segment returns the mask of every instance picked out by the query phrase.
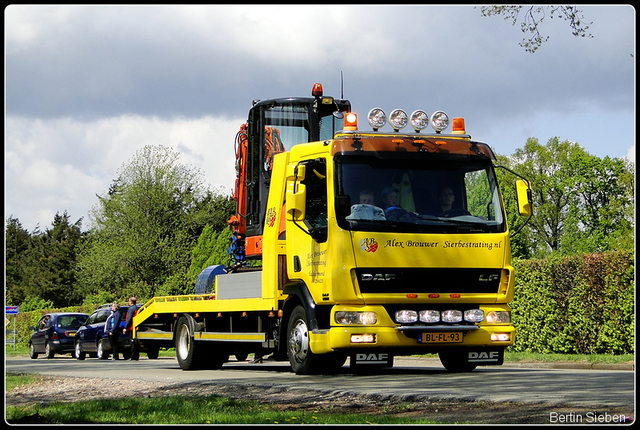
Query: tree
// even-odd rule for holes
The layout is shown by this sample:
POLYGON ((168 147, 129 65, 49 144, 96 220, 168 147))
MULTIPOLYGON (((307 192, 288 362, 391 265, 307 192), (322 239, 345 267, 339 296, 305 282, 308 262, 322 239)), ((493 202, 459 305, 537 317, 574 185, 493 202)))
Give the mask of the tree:
MULTIPOLYGON (((530 223, 513 243, 514 255, 544 257, 551 252, 570 255, 628 248, 633 236, 633 170, 620 159, 600 159, 587 153, 579 144, 567 140, 561 141, 555 136, 542 146, 535 137, 528 139, 524 148, 518 150, 508 159, 499 156, 499 161, 531 181, 534 213, 530 223), (529 247, 529 252, 522 250, 523 246, 529 247), (528 243, 523 243, 522 238, 527 238, 528 243)), ((513 204, 513 193, 503 185, 507 182, 500 175, 505 205, 513 204)), ((512 228, 517 222, 510 216, 509 223, 512 228)))
MULTIPOLYGON (((552 19, 557 16, 568 22, 573 35, 577 37, 585 37, 592 38, 593 36, 587 31, 592 23, 586 23, 582 11, 573 6, 534 6, 529 7, 524 13, 520 26, 522 32, 530 34, 529 39, 525 37, 519 45, 524 48, 527 52, 534 53, 544 43, 549 40, 549 36, 541 36, 539 28, 547 15, 552 19)), ((511 20, 513 26, 517 23, 521 12, 527 6, 517 5, 505 5, 501 6, 481 6, 481 15, 486 17, 495 16, 503 16, 505 20, 511 20)))
POLYGON ((147 285, 151 295, 172 276, 187 271, 191 261, 190 253, 204 226, 211 221, 216 210, 210 208, 226 200, 215 195, 206 188, 200 170, 179 162, 179 153, 162 146, 146 146, 121 167, 107 194, 98 197, 98 203, 91 212, 93 223, 91 240, 83 250, 80 261, 82 284, 88 294, 106 288, 120 296, 130 284, 147 285))
POLYGON ((57 307, 69 306, 81 302, 80 294, 76 287, 75 270, 78 248, 83 238, 81 231, 82 217, 72 225, 66 210, 63 215, 56 213, 51 227, 42 232, 37 229, 32 233, 22 228, 18 220, 10 217, 8 221, 6 231, 7 247, 6 251, 7 285, 7 302, 17 305, 21 303, 29 297, 33 300, 40 299, 50 301, 57 307))
POLYGON ((18 218, 14 218, 10 216, 7 221, 5 232, 6 258, 5 262, 6 266, 5 286, 6 290, 6 302, 10 305, 18 305, 23 301, 26 296, 26 290, 25 273, 27 266, 26 259, 30 244, 31 236, 28 230, 24 229, 18 218))

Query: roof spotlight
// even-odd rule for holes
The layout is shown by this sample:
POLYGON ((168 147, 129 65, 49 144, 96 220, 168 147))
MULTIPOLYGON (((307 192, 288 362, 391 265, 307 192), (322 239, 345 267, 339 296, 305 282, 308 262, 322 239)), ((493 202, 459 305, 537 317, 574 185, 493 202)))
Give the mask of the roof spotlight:
POLYGON ((405 127, 408 123, 408 117, 405 111, 401 109, 394 109, 390 114, 389 118, 389 122, 396 132, 400 130, 405 127))
POLYGON ((368 118, 368 122, 374 131, 378 131, 378 129, 382 128, 386 123, 386 115, 384 111, 380 108, 374 108, 369 111, 367 118, 368 118))
POLYGON ((421 110, 416 110, 411 114, 410 121, 412 126, 417 133, 424 129, 428 127, 429 123, 429 116, 425 111, 421 110))
POLYGON ((436 132, 436 133, 440 133, 448 127, 449 123, 449 117, 445 112, 441 111, 437 111, 432 114, 431 123, 432 126, 436 132))

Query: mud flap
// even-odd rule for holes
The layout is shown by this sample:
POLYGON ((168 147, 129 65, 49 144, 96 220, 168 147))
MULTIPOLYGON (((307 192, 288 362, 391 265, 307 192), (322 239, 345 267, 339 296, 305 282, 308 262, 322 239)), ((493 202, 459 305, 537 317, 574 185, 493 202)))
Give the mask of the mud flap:
POLYGON ((394 356, 392 354, 385 352, 358 352, 350 354, 350 367, 353 368, 363 369, 387 367, 393 367, 394 356))
POLYGON ((467 361, 469 364, 486 366, 484 365, 502 365, 504 360, 504 348, 499 347, 493 348, 480 347, 478 348, 471 348, 467 350, 467 361))

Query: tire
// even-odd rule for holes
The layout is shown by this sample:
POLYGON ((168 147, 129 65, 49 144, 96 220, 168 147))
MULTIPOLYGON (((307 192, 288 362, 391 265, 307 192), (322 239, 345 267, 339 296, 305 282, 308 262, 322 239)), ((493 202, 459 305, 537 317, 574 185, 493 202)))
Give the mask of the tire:
POLYGON ((39 354, 35 351, 35 347, 31 342, 29 345, 29 355, 31 359, 37 359, 39 354))
POLYGON ((319 359, 310 349, 309 331, 306 312, 303 306, 297 306, 293 311, 289 319, 287 333, 287 352, 290 364, 294 372, 299 375, 304 375, 316 373, 320 370, 319 359))
POLYGON ((45 345, 45 355, 47 359, 49 359, 53 358, 55 354, 51 348, 50 343, 47 342, 45 345))
POLYGON ((439 353, 439 357, 442 364, 449 372, 454 373, 461 373, 470 372, 474 370, 478 365, 468 363, 467 358, 467 349, 458 350, 452 349, 451 350, 441 351, 439 353))
POLYGON ((79 340, 78 339, 75 343, 75 356, 77 360, 84 360, 86 356, 86 353, 82 351, 81 344, 79 340))
MULTIPOLYGON (((147 355, 148 359, 157 359, 159 355, 159 347, 152 347, 147 350, 147 355)), ((139 352, 138 355, 139 357, 139 352)))
POLYGON ((105 344, 107 340, 103 338, 98 341, 97 348, 97 352, 96 354, 98 359, 103 360, 105 360, 109 358, 109 354, 110 353, 106 352, 106 348, 105 344))
POLYGON ((176 330, 175 341, 176 355, 179 366, 183 370, 195 370, 201 368, 202 364, 202 360, 197 351, 199 344, 197 347, 193 337, 192 330, 187 317, 181 317, 178 321, 176 330))
POLYGON ((247 352, 237 352, 236 354, 235 352, 235 357, 238 362, 244 362, 247 360, 248 354, 247 352))

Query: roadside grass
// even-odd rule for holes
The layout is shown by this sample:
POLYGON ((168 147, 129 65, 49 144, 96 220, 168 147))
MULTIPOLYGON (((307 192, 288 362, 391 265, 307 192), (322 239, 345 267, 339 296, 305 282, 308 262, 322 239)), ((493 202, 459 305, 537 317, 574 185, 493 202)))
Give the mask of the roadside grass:
MULTIPOLYGON (((68 403, 56 403, 49 405, 7 406, 5 418, 9 424, 171 424, 362 424, 433 424, 429 420, 383 414, 347 414, 324 411, 303 412, 299 411, 280 411, 271 405, 248 401, 243 401, 212 395, 210 396, 180 396, 149 398, 128 398, 97 400, 68 403)), ((22 375, 7 375, 7 387, 26 382, 29 377, 22 375)), ((37 377, 33 376, 32 382, 37 382, 37 377)))

